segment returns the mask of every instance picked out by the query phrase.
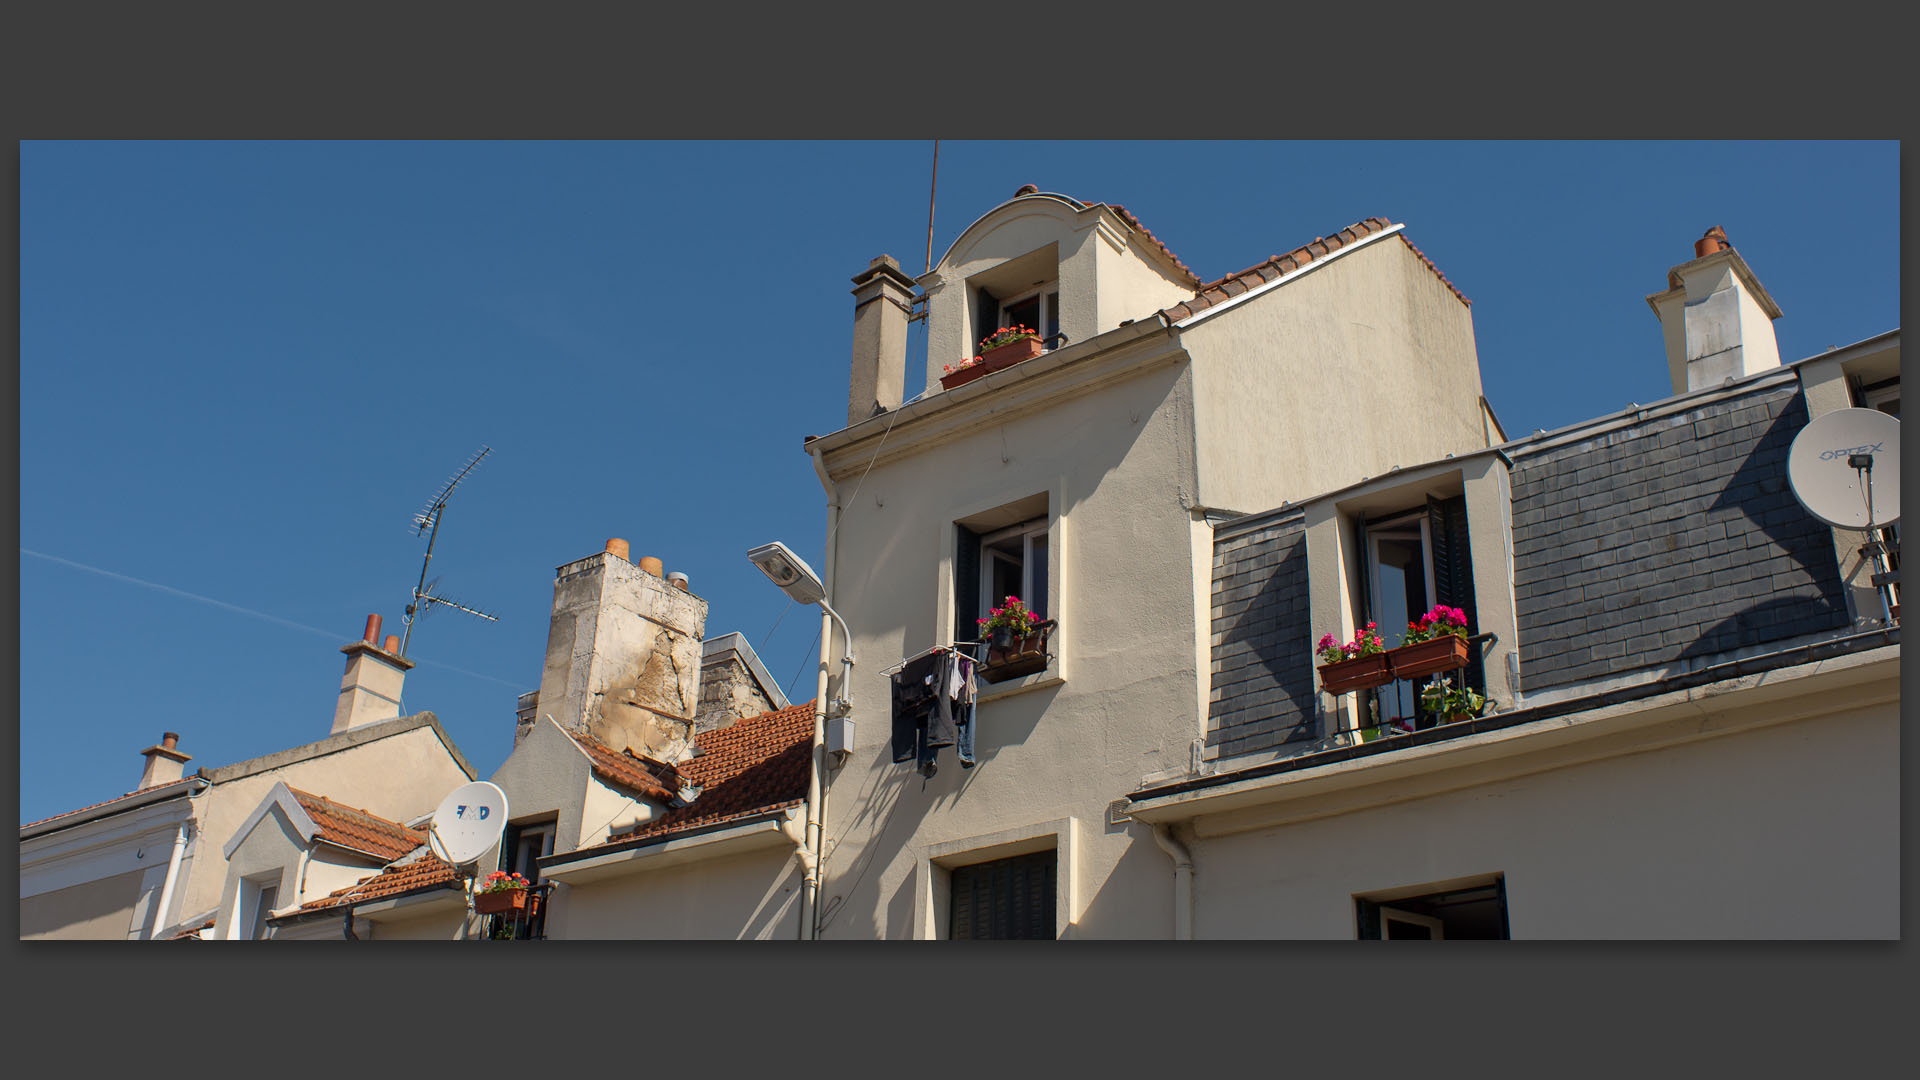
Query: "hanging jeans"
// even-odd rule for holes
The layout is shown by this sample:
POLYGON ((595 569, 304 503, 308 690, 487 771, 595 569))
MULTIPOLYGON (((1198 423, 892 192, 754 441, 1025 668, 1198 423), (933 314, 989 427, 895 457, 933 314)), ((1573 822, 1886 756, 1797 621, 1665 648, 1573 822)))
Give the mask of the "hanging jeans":
POLYGON ((937 751, 948 746, 958 746, 963 767, 973 766, 971 704, 957 703, 950 689, 956 682, 971 681, 962 675, 961 663, 971 664, 950 651, 940 650, 910 662, 892 678, 892 745, 894 762, 916 761, 921 774, 931 778, 937 771, 937 751))

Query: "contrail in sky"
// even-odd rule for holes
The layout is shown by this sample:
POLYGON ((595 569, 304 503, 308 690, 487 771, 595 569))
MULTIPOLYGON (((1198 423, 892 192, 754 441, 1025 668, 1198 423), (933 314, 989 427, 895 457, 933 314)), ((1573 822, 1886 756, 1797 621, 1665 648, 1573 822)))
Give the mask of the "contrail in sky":
MULTIPOLYGON (((165 585, 137 578, 59 557, 21 548, 21 553, 84 571, 196 601, 333 640, 339 639, 336 633, 165 585)), ((518 689, 519 685, 488 675, 417 657, 409 657, 413 662, 448 670, 518 689)))

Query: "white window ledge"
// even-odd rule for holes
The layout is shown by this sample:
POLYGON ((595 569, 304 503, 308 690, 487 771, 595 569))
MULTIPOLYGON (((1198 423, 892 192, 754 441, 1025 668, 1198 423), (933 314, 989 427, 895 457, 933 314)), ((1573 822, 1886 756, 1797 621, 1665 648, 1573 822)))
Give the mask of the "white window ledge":
POLYGON ((1059 672, 1059 662, 1057 656, 1052 665, 1042 671, 999 683, 987 683, 983 680, 976 685, 976 705, 1035 690, 1064 685, 1066 680, 1059 672))

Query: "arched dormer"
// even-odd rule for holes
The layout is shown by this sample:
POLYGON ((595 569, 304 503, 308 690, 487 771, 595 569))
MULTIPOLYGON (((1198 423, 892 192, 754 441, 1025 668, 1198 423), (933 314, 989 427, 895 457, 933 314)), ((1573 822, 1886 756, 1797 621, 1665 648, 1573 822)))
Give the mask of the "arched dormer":
POLYGON ((1017 322, 1031 327, 1050 339, 1064 333, 1064 343, 1081 342, 1193 296, 1201 281, 1122 207, 1085 203, 1057 193, 1041 192, 1029 185, 964 228, 919 285, 928 297, 927 386, 937 388, 942 368, 977 353, 977 343, 995 328, 1017 322))

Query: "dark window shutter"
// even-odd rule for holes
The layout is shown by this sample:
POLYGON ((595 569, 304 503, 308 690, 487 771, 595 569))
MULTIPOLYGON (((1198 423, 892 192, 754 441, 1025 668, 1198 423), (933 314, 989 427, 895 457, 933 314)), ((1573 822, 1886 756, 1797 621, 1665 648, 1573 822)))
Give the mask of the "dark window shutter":
POLYGON ((949 938, 959 940, 1054 939, 1055 935, 1057 851, 1049 850, 1007 859, 956 868, 951 873, 949 938))
POLYGON ((976 331, 974 339, 969 345, 967 352, 969 356, 977 354, 979 341, 984 340, 998 328, 999 301, 987 290, 982 288, 975 291, 976 305, 976 331))
POLYGON ((977 640, 980 635, 977 620, 982 616, 979 609, 981 536, 963 526, 955 525, 955 619, 954 638, 955 642, 977 640))
MULTIPOLYGON (((1470 549, 1470 536, 1464 495, 1441 501, 1430 497, 1427 501, 1435 578, 1435 595, 1439 603, 1460 608, 1465 612, 1470 633, 1478 633, 1477 614, 1470 549)), ((1479 648, 1475 648, 1466 671, 1467 684, 1477 691, 1484 692, 1485 683, 1479 648)))

